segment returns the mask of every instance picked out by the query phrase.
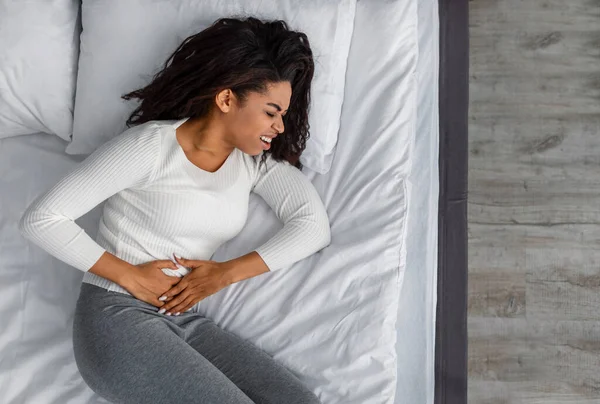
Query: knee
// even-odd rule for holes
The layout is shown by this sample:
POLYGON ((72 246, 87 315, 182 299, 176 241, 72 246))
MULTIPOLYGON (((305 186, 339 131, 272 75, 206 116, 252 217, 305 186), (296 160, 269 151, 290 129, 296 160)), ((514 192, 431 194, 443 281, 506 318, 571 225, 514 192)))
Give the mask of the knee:
POLYGON ((91 390, 102 397, 115 403, 121 402, 111 394, 110 381, 100 371, 94 363, 90 363, 87 358, 76 355, 76 360, 75 360, 77 368, 84 382, 91 390))
POLYGON ((94 354, 94 348, 87 346, 83 346, 76 338, 74 341, 74 353, 76 366, 85 384, 94 392, 103 398, 114 403, 121 403, 124 402, 112 393, 115 388, 116 382, 111 377, 114 373, 107 362, 103 357, 94 354))

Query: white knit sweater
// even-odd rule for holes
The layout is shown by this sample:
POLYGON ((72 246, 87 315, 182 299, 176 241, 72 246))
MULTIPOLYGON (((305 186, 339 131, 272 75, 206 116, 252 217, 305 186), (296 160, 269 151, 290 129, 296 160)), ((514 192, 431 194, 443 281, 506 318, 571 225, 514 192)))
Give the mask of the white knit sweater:
POLYGON ((83 281, 111 290, 129 294, 125 289, 115 283, 88 271, 106 251, 134 265, 154 260, 171 259, 173 253, 189 259, 208 260, 220 245, 238 234, 246 223, 250 191, 255 192, 265 200, 284 224, 282 229, 256 250, 272 272, 283 269, 329 245, 331 237, 328 216, 319 195, 307 177, 286 161, 278 162, 270 155, 258 171, 260 160, 235 149, 220 168, 213 173, 201 169, 188 160, 175 135, 175 130, 185 120, 153 121, 132 127, 100 147, 46 192, 36 198, 24 213, 19 223, 21 234, 57 258, 85 273, 83 281), (74 220, 92 209, 106 199, 95 242, 74 220))

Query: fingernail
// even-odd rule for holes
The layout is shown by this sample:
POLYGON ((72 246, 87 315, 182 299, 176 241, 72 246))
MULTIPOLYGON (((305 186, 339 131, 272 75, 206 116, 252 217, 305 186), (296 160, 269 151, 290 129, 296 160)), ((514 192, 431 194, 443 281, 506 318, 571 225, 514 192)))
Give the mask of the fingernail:
POLYGON ((172 254, 179 260, 181 260, 181 257, 176 255, 177 254, 172 254))
POLYGON ((157 300, 161 301, 165 301, 167 298, 167 296, 162 296, 157 300))
POLYGON ((163 308, 158 311, 159 314, 162 314, 167 310, 163 308))
POLYGON ((178 316, 182 313, 178 312, 173 315, 178 316))
POLYGON ((169 312, 166 313, 167 316, 171 316, 171 313, 169 312))

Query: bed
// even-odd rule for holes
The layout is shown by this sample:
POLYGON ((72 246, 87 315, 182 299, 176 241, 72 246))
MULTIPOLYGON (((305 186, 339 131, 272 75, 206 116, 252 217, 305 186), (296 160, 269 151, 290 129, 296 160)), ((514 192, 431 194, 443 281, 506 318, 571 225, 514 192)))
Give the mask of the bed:
MULTIPOLYGON (((251 341, 287 366, 315 391, 323 403, 370 404, 433 403, 466 404, 466 213, 468 30, 466 1, 424 0, 402 2, 403 27, 397 36, 381 35, 379 46, 392 50, 380 59, 371 44, 370 23, 385 16, 377 1, 357 1, 355 25, 350 47, 338 142, 329 172, 321 174, 307 167, 303 170, 323 198, 332 226, 332 245, 282 272, 237 283, 199 303, 195 309, 214 319, 219 325, 251 341), (396 58, 403 58, 403 71, 394 70, 396 58)), ((45 133, 0 138, 0 287, 5 303, 0 310, 5 325, 0 332, 0 403, 107 403, 85 386, 74 363, 70 332, 82 274, 48 254, 20 236, 16 223, 29 203, 87 156, 65 154, 68 140, 45 133)), ((281 225, 262 199, 251 196, 248 222, 240 234, 219 248, 212 258, 219 261, 241 255, 268 239, 281 225)), ((102 204, 76 221, 90 234, 95 234, 102 209, 102 204)))

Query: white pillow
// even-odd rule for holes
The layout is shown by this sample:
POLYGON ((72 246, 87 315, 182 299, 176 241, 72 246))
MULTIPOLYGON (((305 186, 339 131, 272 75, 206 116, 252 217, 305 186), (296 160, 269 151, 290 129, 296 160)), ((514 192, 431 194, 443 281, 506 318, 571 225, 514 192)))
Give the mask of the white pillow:
POLYGON ((74 93, 76 81, 80 26, 78 15, 80 2, 76 0, 32 0, 26 1, 0 0, 0 138, 41 132, 55 134, 68 141, 72 132, 74 93))
POLYGON ((300 3, 294 0, 218 1, 137 0, 121 1, 99 0, 84 0, 82 4, 82 20, 81 51, 75 104, 73 141, 66 148, 67 154, 87 154, 126 129, 125 122, 138 104, 138 100, 126 101, 121 99, 122 95, 148 84, 170 55, 185 38, 204 29, 221 17, 250 15, 262 19, 284 19, 291 29, 304 32, 309 38, 315 61, 315 74, 313 79, 311 111, 309 116, 310 138, 300 161, 313 170, 322 173, 328 172, 337 140, 343 98, 346 66, 353 29, 356 0, 305 0, 300 3))

